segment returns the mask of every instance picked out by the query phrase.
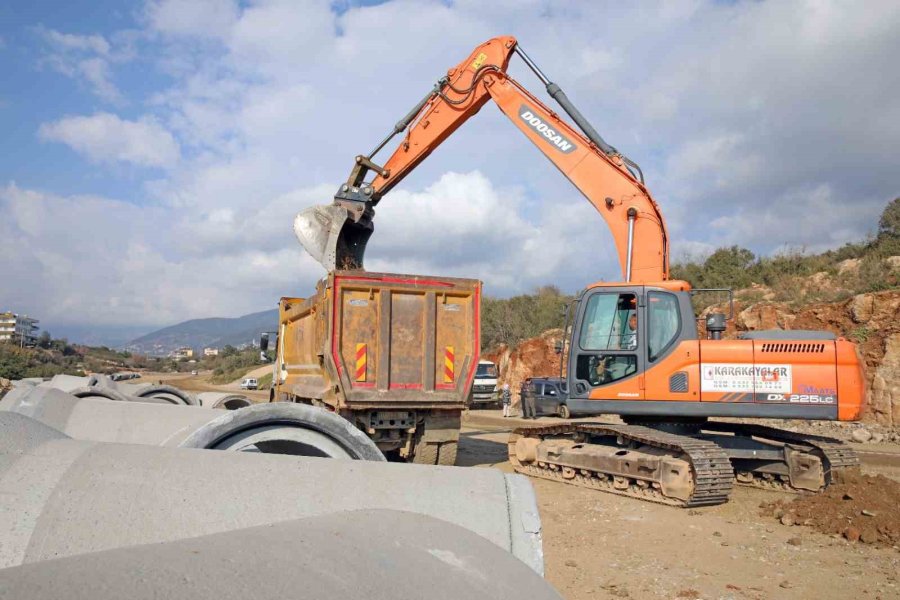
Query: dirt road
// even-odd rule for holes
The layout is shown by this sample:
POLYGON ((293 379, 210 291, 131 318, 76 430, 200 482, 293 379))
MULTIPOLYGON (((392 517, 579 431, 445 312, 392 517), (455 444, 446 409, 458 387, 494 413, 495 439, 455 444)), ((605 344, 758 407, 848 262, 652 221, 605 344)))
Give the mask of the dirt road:
MULTIPOLYGON (((786 495, 749 488, 736 488, 728 504, 697 510, 676 509, 533 478, 543 522, 546 577, 567 600, 583 600, 599 598, 670 599, 791 599, 900 598, 900 551, 896 548, 878 548, 821 534, 803 526, 785 526, 771 517, 762 517, 760 505, 786 495)), ((490 467, 513 471, 506 459, 507 432, 501 427, 478 424, 463 429, 457 465, 490 467)), ((899 468, 879 465, 876 472, 900 479, 899 468)))
MULTIPOLYGON (((240 381, 224 384, 213 384, 209 382, 210 372, 204 371, 195 376, 188 373, 160 373, 150 372, 142 374, 142 378, 135 381, 139 383, 145 381, 160 382, 191 392, 215 391, 222 392, 236 392, 244 395, 256 402, 267 402, 269 392, 266 390, 240 390, 240 381)), ((265 372, 269 372, 272 366, 267 366, 265 372)))

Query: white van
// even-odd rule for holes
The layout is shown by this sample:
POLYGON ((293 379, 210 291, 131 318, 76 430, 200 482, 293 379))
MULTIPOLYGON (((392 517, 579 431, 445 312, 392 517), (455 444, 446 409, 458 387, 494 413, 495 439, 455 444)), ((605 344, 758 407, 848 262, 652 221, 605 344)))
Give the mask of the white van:
POLYGON ((242 380, 240 385, 241 389, 246 390, 258 390, 258 382, 256 378, 246 378, 242 380))

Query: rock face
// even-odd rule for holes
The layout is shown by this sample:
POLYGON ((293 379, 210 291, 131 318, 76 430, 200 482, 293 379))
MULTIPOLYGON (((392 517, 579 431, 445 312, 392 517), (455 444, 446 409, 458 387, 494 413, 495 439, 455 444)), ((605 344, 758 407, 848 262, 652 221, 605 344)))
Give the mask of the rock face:
POLYGON ((767 302, 759 302, 737 313, 735 325, 738 331, 746 331, 772 329, 791 329, 791 324, 796 317, 788 312, 787 305, 783 303, 767 302))
POLYGON ((560 370, 560 356, 555 352, 556 343, 562 339, 563 333, 561 329, 553 329, 545 332, 538 337, 525 340, 513 349, 503 344, 491 352, 486 353, 483 358, 493 361, 498 365, 500 383, 509 383, 514 398, 518 398, 518 393, 522 382, 528 377, 546 377, 559 376, 560 370))
MULTIPOLYGON (((787 303, 767 300, 753 303, 735 301, 735 318, 727 322, 726 338, 733 338, 743 331, 771 329, 809 329, 830 331, 857 343, 866 368, 867 382, 867 397, 862 420, 900 430, 900 289, 880 292, 861 294, 840 302, 818 303, 796 308, 787 303)), ((498 363, 501 380, 510 384, 516 397, 522 381, 528 377, 559 375, 559 357, 555 352, 555 343, 562 338, 562 330, 549 330, 538 337, 523 342, 513 349, 504 346, 486 354, 486 358, 491 359, 498 363)), ((711 311, 728 312, 728 306, 720 305, 703 311, 702 317, 711 311)), ((705 336, 705 319, 699 321, 701 338, 705 336)))
POLYGON ((900 429, 900 292, 891 290, 881 292, 861 294, 843 302, 813 305, 798 311, 792 328, 830 330, 857 343, 866 366, 868 388, 866 405, 864 409, 864 420, 900 429))
POLYGON ((870 408, 876 422, 900 428, 900 333, 894 333, 884 339, 884 354, 880 362, 875 369, 870 388, 870 408))

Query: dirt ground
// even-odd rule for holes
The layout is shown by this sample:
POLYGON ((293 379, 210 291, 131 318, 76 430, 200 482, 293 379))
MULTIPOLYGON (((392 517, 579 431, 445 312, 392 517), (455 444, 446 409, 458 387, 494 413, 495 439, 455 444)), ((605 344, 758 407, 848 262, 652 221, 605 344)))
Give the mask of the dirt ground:
MULTIPOLYGON (((825 534, 809 526, 783 524, 776 516, 774 504, 790 506, 796 496, 737 486, 727 504, 701 509, 686 510, 657 505, 549 481, 532 478, 543 523, 546 578, 567 600, 618 598, 647 599, 842 599, 847 598, 900 599, 900 547, 849 542, 841 533, 825 534)), ((510 428, 524 422, 500 419, 498 411, 473 411, 467 416, 461 437, 457 466, 495 468, 512 473, 507 457, 506 442, 510 428)), ((864 473, 900 481, 900 445, 882 444, 865 448, 864 473)), ((144 378, 168 383, 189 391, 227 390, 231 387, 208 384, 208 372, 197 375, 149 374, 144 378)), ((805 516, 796 522, 817 518, 811 511, 829 509, 806 499, 796 512, 805 516)), ((900 513, 900 506, 877 505, 876 511, 900 513)), ((256 401, 265 401, 267 392, 249 392, 256 401)), ((551 417, 539 421, 559 422, 551 417)), ((822 519, 834 524, 835 518, 822 519)))
MULTIPOLYGON (((142 373, 142 377, 127 383, 140 383, 148 381, 159 382, 179 388, 189 392, 216 391, 225 392, 235 392, 243 394, 256 402, 264 402, 268 400, 268 390, 240 390, 240 380, 226 384, 219 385, 209 383, 209 378, 212 373, 208 371, 202 371, 195 375, 188 373, 162 373, 148 372, 142 373)), ((259 376, 255 374, 263 368, 253 372, 248 376, 259 376)), ((264 372, 270 372, 271 366, 266 366, 264 372)))
MULTIPOLYGON (((549 481, 533 479, 543 523, 546 577, 567 600, 615 598, 654 599, 692 598, 697 599, 900 598, 900 549, 848 542, 841 534, 826 535, 806 526, 786 526, 761 507, 779 500, 791 501, 795 496, 745 487, 736 488, 727 504, 703 509, 686 510, 657 505, 549 481)), ((505 453, 508 427, 486 424, 475 416, 463 430, 457 465, 491 467, 512 472, 505 453)), ((863 469, 900 480, 900 467, 884 464, 863 469)), ((879 453, 900 452, 900 448, 880 446, 879 453)))

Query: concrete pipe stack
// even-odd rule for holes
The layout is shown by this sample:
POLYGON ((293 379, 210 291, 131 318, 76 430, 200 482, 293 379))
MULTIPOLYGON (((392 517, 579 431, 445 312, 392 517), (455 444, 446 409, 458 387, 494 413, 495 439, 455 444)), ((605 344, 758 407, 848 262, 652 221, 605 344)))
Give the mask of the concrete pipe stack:
POLYGON ((317 414, 290 412, 294 408, 330 413, 296 405, 259 405, 231 411, 72 397, 59 389, 18 386, 0 404, 0 598, 50 598, 64 590, 72 598, 162 597, 183 598, 243 598, 250 589, 256 598, 282 597, 287 588, 306 596, 389 598, 399 596, 494 598, 558 598, 540 576, 543 569, 540 523, 532 488, 526 479, 492 470, 389 464, 379 455, 351 457, 339 438, 330 441, 348 457, 370 460, 334 460, 256 452, 197 452, 191 448, 243 449, 274 441, 263 434, 286 427, 314 433, 313 437, 294 436, 289 443, 315 447, 330 431, 317 414), (268 406, 289 412, 267 413, 268 406))
MULTIPOLYGON (((76 439, 88 441, 255 452, 383 461, 384 457, 369 438, 347 421, 325 410, 298 404, 276 403, 257 404, 231 411, 195 406, 174 406, 160 399, 157 403, 141 401, 113 401, 101 395, 79 397, 52 387, 30 386, 17 386, 0 401, 0 410, 21 414, 76 439)), ((93 388, 104 394, 103 388, 93 388)))
POLYGON ((196 396, 170 385, 146 383, 133 384, 115 380, 108 376, 100 374, 96 374, 86 377, 66 375, 57 375, 48 380, 30 379, 13 382, 16 387, 31 387, 57 389, 81 398, 89 398, 136 402, 165 403, 176 405, 201 406, 231 410, 248 406, 252 403, 250 399, 242 394, 217 392, 202 392, 196 396))

